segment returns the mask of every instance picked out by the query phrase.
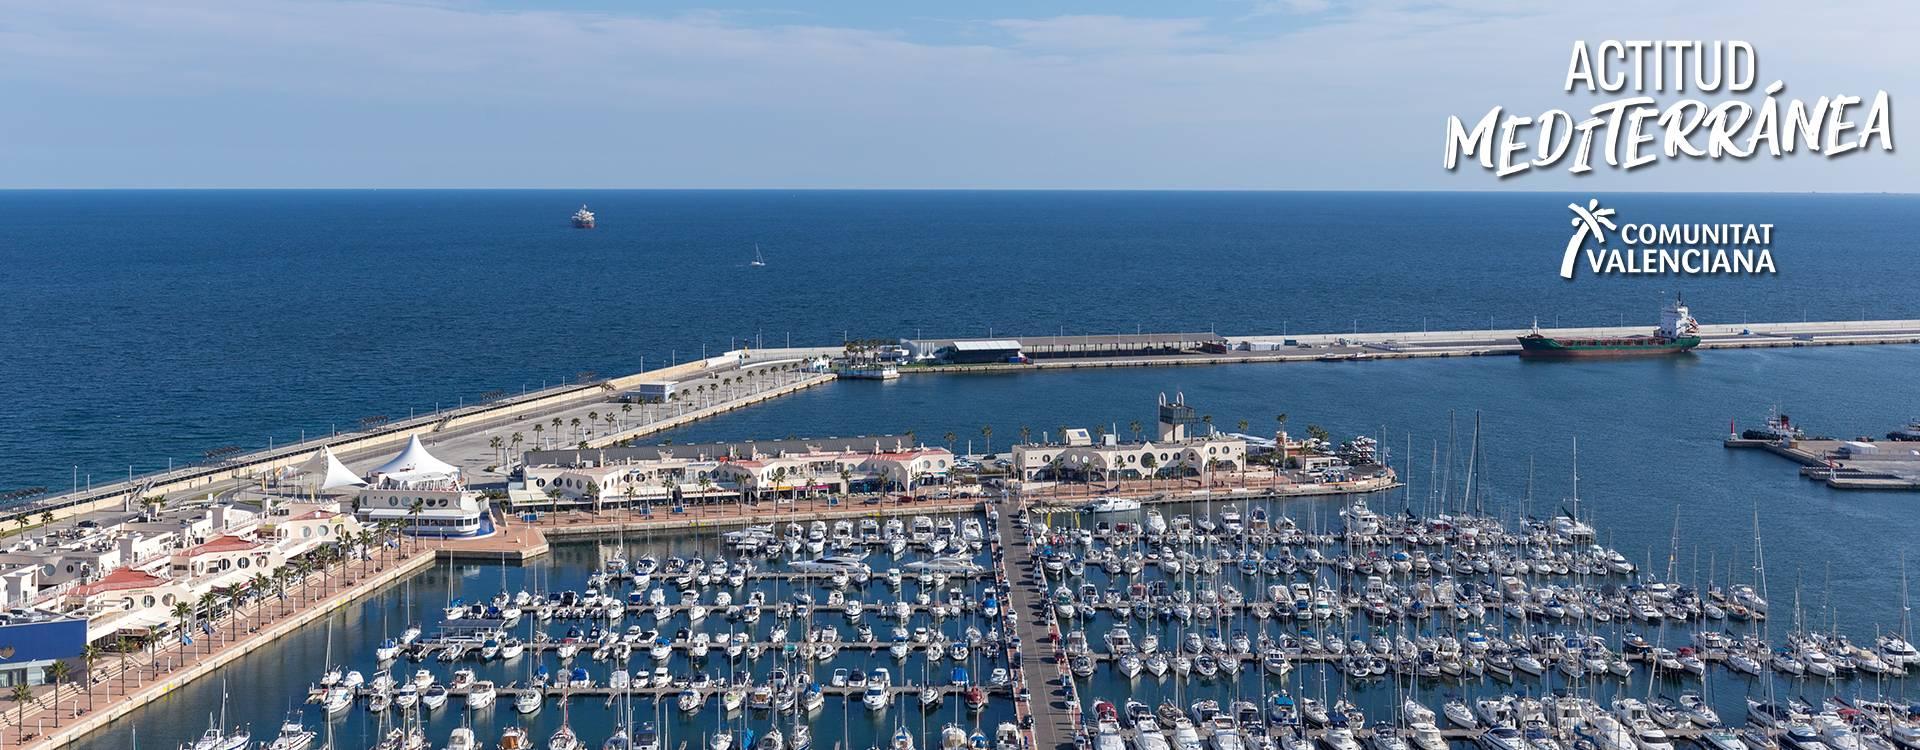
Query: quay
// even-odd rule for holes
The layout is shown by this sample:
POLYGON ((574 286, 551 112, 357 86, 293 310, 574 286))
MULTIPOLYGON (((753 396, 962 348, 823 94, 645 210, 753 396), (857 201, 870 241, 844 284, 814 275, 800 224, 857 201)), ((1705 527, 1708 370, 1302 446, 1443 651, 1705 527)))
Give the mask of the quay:
POLYGON ((1035 693, 1030 700, 1015 702, 1016 718, 1029 733, 1029 746, 1035 750, 1069 750, 1076 747, 1081 728, 1081 705, 1059 644, 1061 635, 1044 591, 1045 582, 1033 551, 1031 533, 1023 511, 1017 509, 1001 515, 996 527, 1009 599, 1008 614, 1017 648, 1015 678, 1035 693), (1030 667, 1036 671, 1030 674, 1025 671, 1030 667))
MULTIPOLYGON (((1343 362, 1396 359, 1507 356, 1519 354, 1518 338, 1535 330, 1521 329, 1375 332, 1361 331, 1339 334, 1093 334, 1081 336, 1004 337, 994 341, 1005 342, 1026 361, 952 362, 901 367, 900 373, 985 373, 1036 370, 1306 362, 1343 362)), ((1920 344, 1920 320, 1865 320, 1788 323, 1756 323, 1701 326, 1699 350, 1870 345, 1920 344)), ((1542 328, 1538 332, 1555 337, 1618 337, 1647 334, 1653 325, 1633 326, 1542 328)), ((908 340, 908 349, 931 351, 955 343, 951 339, 908 340)))
POLYGON ((1723 444, 1730 449, 1761 450, 1784 458, 1800 466, 1799 473, 1803 477, 1835 489, 1850 490, 1920 491, 1920 444, 1891 441, 1868 442, 1826 439, 1801 439, 1789 441, 1750 439, 1735 436, 1726 439, 1723 444))

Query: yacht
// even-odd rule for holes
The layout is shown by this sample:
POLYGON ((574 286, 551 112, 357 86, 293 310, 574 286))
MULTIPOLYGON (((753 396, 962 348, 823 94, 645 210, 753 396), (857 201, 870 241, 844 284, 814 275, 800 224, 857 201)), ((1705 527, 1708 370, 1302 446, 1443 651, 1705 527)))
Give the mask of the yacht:
POLYGON ((583 204, 571 217, 571 223, 574 228, 587 229, 595 228, 596 224, 596 216, 583 204))
POLYGON ((266 746, 266 750, 305 750, 311 746, 317 736, 314 731, 306 729, 302 723, 295 717, 290 717, 282 726, 279 733, 272 742, 266 746))
POLYGON ((1140 510, 1142 505, 1139 500, 1128 498, 1110 497, 1096 500, 1083 507, 1084 512, 1099 514, 1104 513, 1113 513, 1135 511, 1140 510))

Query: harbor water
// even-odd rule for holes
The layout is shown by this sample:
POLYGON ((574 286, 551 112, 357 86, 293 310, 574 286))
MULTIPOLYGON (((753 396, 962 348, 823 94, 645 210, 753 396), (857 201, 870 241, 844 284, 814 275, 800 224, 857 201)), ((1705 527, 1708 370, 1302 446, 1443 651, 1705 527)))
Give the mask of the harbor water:
MULTIPOLYGON (((257 448, 478 398, 572 380, 583 372, 618 375, 748 344, 838 345, 844 338, 1217 330, 1224 334, 1502 329, 1541 325, 1655 325, 1660 304, 1683 292, 1703 323, 1920 318, 1920 272, 1909 260, 1920 198, 1904 195, 1597 195, 1630 222, 1773 222, 1778 275, 1728 278, 1585 277, 1569 284, 1554 273, 1568 233, 1566 205, 1588 194, 909 191, 10 191, 0 195, 0 268, 9 271, 0 314, 8 355, 0 360, 0 401, 16 406, 0 429, 0 487, 66 489, 198 460, 211 448, 257 448), (572 230, 566 218, 584 201, 600 216, 596 230, 572 230), (748 267, 757 243, 768 266, 748 267)), ((1901 370, 1874 366, 1848 372, 1857 384, 1891 381, 1901 370)), ((1633 398, 1635 383, 1622 383, 1617 398, 1633 398)), ((788 424, 778 434, 815 431, 788 424)))

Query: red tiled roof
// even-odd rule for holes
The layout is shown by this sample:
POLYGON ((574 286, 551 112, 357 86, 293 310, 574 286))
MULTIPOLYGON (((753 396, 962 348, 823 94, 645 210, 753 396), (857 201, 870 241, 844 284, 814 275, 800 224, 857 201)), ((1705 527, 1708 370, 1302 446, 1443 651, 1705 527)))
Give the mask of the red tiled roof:
POLYGON ((184 553, 189 557, 213 553, 249 550, 260 546, 259 542, 228 535, 222 535, 190 549, 184 553))
POLYGON ((168 580, 146 572, 125 567, 121 567, 112 571, 98 581, 74 587, 70 593, 76 596, 85 597, 111 591, 145 588, 165 584, 168 580))

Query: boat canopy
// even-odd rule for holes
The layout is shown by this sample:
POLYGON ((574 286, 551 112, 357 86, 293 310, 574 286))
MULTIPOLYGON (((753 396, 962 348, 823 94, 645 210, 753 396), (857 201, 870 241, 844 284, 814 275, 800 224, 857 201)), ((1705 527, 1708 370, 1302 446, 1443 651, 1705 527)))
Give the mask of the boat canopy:
POLYGON ((373 471, 371 475, 398 482, 409 482, 456 479, 460 472, 458 468, 435 457, 426 450, 418 436, 410 436, 407 446, 395 457, 373 471))

